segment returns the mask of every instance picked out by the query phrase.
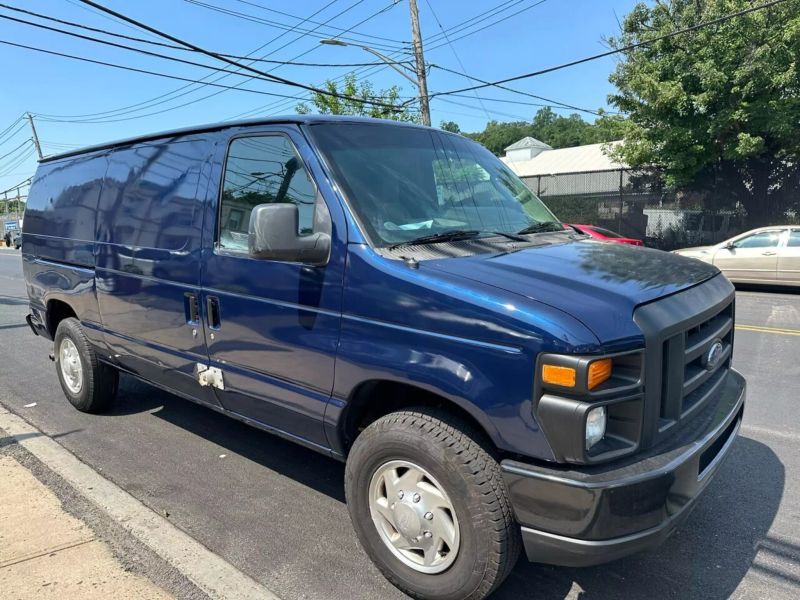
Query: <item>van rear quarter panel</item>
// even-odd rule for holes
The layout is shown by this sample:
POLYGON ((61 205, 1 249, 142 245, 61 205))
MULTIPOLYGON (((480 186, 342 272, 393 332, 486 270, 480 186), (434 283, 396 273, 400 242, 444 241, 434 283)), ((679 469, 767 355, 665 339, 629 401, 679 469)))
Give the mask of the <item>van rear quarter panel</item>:
POLYGON ((78 317, 87 327, 87 335, 96 343, 102 339, 99 333, 100 322, 94 282, 95 250, 94 234, 97 205, 108 163, 106 153, 96 153, 40 164, 33 180, 23 222, 23 268, 34 318, 44 323, 47 303, 52 300, 61 300, 70 305, 78 317))

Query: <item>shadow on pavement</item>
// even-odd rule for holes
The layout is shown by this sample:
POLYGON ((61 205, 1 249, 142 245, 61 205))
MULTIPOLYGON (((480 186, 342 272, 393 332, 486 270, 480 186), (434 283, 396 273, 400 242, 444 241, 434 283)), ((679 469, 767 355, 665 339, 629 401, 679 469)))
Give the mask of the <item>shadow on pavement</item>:
MULTIPOLYGON (((568 596, 578 598, 643 598, 722 599, 730 597, 753 564, 756 553, 761 550, 798 557, 800 548, 766 536, 778 511, 784 488, 785 474, 783 465, 770 447, 740 435, 731 454, 682 527, 662 546, 651 551, 601 566, 582 569, 556 567, 528 563, 523 556, 505 584, 493 595, 492 599, 559 599, 568 596)), ((339 501, 344 503, 343 480, 344 465, 308 449, 225 417, 213 411, 160 391, 125 375, 113 414, 128 414, 152 410, 155 416, 339 501)))
POLYGON ((153 411, 153 415, 187 431, 204 438, 271 470, 301 483, 340 502, 345 503, 343 483, 344 464, 294 443, 244 424, 204 407, 157 389, 130 376, 123 376, 120 381, 120 390, 113 408, 109 415, 121 415, 153 411))

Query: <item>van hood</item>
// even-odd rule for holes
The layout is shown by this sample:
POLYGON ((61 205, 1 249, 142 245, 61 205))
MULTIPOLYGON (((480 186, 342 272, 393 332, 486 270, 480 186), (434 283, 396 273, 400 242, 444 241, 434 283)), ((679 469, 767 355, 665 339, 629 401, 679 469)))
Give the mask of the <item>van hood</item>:
POLYGON ((641 332, 632 320, 633 312, 637 306, 688 288, 713 277, 720 272, 716 267, 696 260, 657 250, 624 245, 586 241, 538 246, 501 254, 483 254, 460 258, 437 259, 423 262, 427 267, 495 287, 558 308, 582 322, 604 343, 629 338, 641 338, 641 332))

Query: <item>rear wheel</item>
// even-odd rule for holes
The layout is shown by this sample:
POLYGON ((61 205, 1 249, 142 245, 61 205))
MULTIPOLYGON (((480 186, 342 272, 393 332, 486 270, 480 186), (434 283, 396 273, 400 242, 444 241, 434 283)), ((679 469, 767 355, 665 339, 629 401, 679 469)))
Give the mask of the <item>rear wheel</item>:
POLYGON ((364 549, 390 582, 413 597, 435 600, 483 599, 505 579, 517 560, 521 545, 519 529, 514 520, 497 462, 479 443, 480 436, 443 413, 420 409, 389 414, 372 424, 356 439, 347 461, 345 483, 348 506, 353 524, 364 549))
POLYGON ((58 378, 65 396, 74 407, 83 412, 95 413, 104 411, 110 406, 116 395, 118 384, 118 371, 98 360, 95 351, 86 337, 77 319, 71 317, 62 320, 57 327, 54 343, 54 357, 58 378))

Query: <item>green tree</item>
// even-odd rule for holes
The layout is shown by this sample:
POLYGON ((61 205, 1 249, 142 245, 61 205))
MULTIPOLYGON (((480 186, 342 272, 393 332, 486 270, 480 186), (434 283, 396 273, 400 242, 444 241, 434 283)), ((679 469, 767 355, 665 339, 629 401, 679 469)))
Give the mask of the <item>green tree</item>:
POLYGON ((450 132, 455 133, 461 133, 460 126, 456 122, 452 121, 442 121, 440 125, 440 129, 450 132))
POLYGON ((400 89, 397 85, 385 90, 375 91, 372 84, 367 81, 358 82, 354 73, 348 73, 341 86, 332 80, 327 80, 323 87, 329 92, 346 96, 345 98, 327 95, 317 92, 312 92, 310 100, 312 107, 305 103, 301 103, 296 106, 296 113, 301 114, 308 114, 314 112, 321 114, 362 116, 412 122, 416 122, 419 117, 400 100, 400 89), (373 101, 397 107, 393 109, 374 104, 373 101))
POLYGON ((585 120, 577 112, 567 116, 557 115, 550 107, 544 107, 537 112, 530 122, 519 121, 513 122, 490 121, 483 131, 467 135, 485 146, 497 155, 502 155, 506 147, 527 136, 531 136, 555 148, 571 147, 580 145, 613 141, 621 139, 625 129, 625 118, 618 115, 610 115, 599 110, 599 115, 593 123, 585 120))
MULTIPOLYGON (((797 189, 800 184, 800 72, 800 0, 788 0, 781 4, 626 52, 610 79, 619 90, 609 100, 631 118, 623 124, 625 144, 616 152, 621 159, 635 166, 654 166, 663 169, 669 183, 708 194, 720 203, 742 203, 753 226, 782 218, 789 207, 800 208, 797 189)), ((620 35, 610 40, 612 47, 622 47, 753 6, 752 0, 661 0, 650 6, 640 3, 625 17, 620 35)))

